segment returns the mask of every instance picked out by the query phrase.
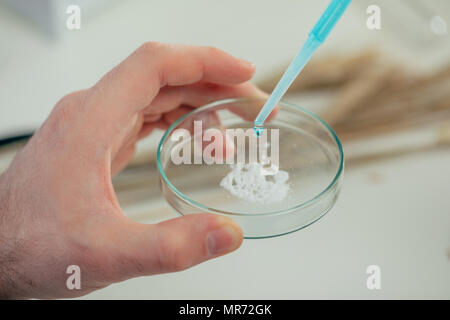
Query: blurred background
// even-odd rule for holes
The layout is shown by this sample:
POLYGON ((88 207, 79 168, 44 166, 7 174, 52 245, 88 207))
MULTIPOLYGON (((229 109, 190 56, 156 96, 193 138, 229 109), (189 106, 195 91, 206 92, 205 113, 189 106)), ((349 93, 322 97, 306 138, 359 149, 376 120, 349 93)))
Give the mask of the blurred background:
MULTIPOLYGON (((450 299, 450 38, 448 27, 450 20, 450 2, 446 0, 358 0, 353 3, 328 40, 294 84, 285 99, 317 112, 329 122, 343 140, 347 163, 343 189, 337 205, 324 219, 304 230, 278 238, 262 240, 246 240, 241 249, 232 254, 180 273, 141 278, 114 285, 91 294, 88 298, 254 299, 353 298, 359 299, 424 298, 450 299), (366 268, 376 264, 382 269, 382 290, 368 290, 366 268), (371 14, 366 11, 371 4, 381 8, 381 30, 369 30, 366 24, 371 14)), ((129 0, 0 0, 0 35, 3 40, 0 51, 0 140, 0 172, 6 168, 23 141, 8 144, 19 136, 27 136, 40 126, 58 100, 67 93, 90 86, 144 42, 155 41, 215 46, 256 64, 257 71, 253 81, 268 91, 272 90, 284 69, 306 39, 307 34, 327 4, 328 0, 224 0, 129 0), (78 5, 81 9, 81 29, 69 30, 66 25, 68 5, 78 5)), ((139 145, 138 153, 128 169, 113 180, 125 213, 136 221, 151 223, 176 216, 162 198, 154 165, 156 145, 162 133, 157 131, 139 145)))

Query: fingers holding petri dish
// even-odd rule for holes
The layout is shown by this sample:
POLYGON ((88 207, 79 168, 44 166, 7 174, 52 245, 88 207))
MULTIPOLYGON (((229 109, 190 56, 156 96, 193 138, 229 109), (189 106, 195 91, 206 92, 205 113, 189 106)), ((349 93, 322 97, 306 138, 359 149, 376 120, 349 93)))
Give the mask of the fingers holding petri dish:
POLYGON ((332 129, 321 119, 309 111, 293 104, 281 102, 265 123, 263 134, 258 137, 253 130, 253 120, 267 100, 248 98, 218 101, 196 109, 175 121, 162 137, 158 150, 157 161, 163 195, 171 206, 182 215, 200 212, 207 212, 231 217, 243 228, 245 238, 261 238, 277 236, 301 229, 318 220, 328 212, 337 200, 343 176, 344 164, 344 157, 341 143, 332 129), (236 110, 252 110, 250 114, 244 114, 236 110))

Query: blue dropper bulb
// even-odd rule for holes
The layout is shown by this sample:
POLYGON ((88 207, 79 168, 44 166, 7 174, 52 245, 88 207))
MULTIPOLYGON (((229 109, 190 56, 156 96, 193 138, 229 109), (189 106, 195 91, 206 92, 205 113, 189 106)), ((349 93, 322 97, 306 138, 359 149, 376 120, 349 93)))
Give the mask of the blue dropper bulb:
POLYGON ((332 0, 331 2, 314 27, 309 34, 309 36, 306 42, 300 51, 291 63, 261 110, 254 122, 254 129, 257 136, 259 136, 263 127, 264 122, 279 102, 298 75, 303 69, 319 46, 324 42, 343 14, 351 2, 351 0, 332 0))

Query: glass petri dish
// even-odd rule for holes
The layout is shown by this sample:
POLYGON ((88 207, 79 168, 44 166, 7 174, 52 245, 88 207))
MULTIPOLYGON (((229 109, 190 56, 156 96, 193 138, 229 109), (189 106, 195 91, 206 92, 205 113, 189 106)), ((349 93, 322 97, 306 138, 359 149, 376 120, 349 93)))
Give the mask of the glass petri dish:
MULTIPOLYGON (((265 103, 265 99, 247 99, 243 98, 218 101, 196 109, 180 118, 165 132, 158 147, 157 162, 163 196, 173 209, 182 215, 205 212, 229 217, 235 220, 243 230, 245 238, 264 238, 284 235, 301 229, 310 225, 325 215, 333 206, 337 200, 343 179, 344 165, 343 148, 335 132, 319 117, 308 110, 287 102, 281 102, 266 122, 264 127, 267 131, 267 139, 271 153, 270 144, 278 143, 278 168, 289 179, 280 185, 271 184, 272 188, 264 189, 261 197, 256 200, 250 197, 255 190, 251 190, 245 195, 230 191, 222 182, 234 172, 239 161, 235 151, 239 150, 238 139, 229 139, 228 130, 242 129, 245 133, 253 129, 253 120, 265 103), (209 159, 203 153, 214 139, 206 136, 209 129, 223 133, 223 155, 211 153, 209 159), (277 131, 278 140, 274 140, 273 131, 277 131), (211 164, 211 154, 216 161, 211 164)), ((246 152, 245 161, 250 163, 250 134, 244 144, 246 152)), ((273 182, 274 179, 265 174, 263 179, 273 182)), ((248 176, 243 176, 243 182, 249 181, 248 176)), ((235 185, 235 181, 227 186, 235 185)), ((257 162, 262 161, 259 156, 257 162)))

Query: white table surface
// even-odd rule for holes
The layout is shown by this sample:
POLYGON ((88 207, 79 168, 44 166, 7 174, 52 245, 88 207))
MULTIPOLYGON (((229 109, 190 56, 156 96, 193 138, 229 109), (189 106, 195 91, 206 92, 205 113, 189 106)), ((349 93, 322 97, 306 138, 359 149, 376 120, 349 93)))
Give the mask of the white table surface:
POLYGON ((283 237, 261 240, 245 240, 242 247, 236 252, 179 273, 139 278, 116 284, 92 294, 87 298, 206 299, 347 299, 395 299, 399 298, 450 299, 450 198, 448 194, 450 182, 450 173, 441 171, 449 164, 450 150, 406 157, 347 170, 341 195, 334 209, 320 221, 305 229, 283 237), (377 265, 381 268, 382 290, 369 291, 366 286, 366 268, 370 265, 377 265), (374 183, 372 177, 375 173, 379 178, 379 182, 374 183))
MULTIPOLYGON (((450 150, 438 150, 425 154, 419 154, 347 169, 342 193, 337 205, 328 216, 305 230, 279 238, 263 240, 247 240, 237 252, 180 273, 133 279, 90 294, 86 298, 206 298, 376 298, 450 298, 450 150), (382 273, 382 290, 372 292, 366 288, 366 267, 373 264, 380 265, 382 273)), ((66 93, 89 86, 143 42, 150 40, 208 45, 213 45, 257 63, 256 79, 288 60, 296 53, 308 30, 327 1, 268 1, 246 0, 213 1, 209 0, 177 1, 138 0, 116 3, 84 22, 80 31, 66 31, 62 39, 55 41, 45 37, 31 24, 0 6, 0 38, 4 39, 0 52, 0 136, 25 128, 35 128, 42 122, 58 99, 66 93)), ((320 54, 358 49, 368 45, 385 47, 395 56, 414 60, 419 53, 394 45, 389 31, 371 32, 365 29, 365 9, 354 5, 320 54), (348 48, 343 48, 342 43, 348 44, 348 48)), ((127 209, 128 215, 158 206, 167 207, 161 198, 160 202, 127 209)), ((156 142, 154 137, 147 144, 156 142)))

